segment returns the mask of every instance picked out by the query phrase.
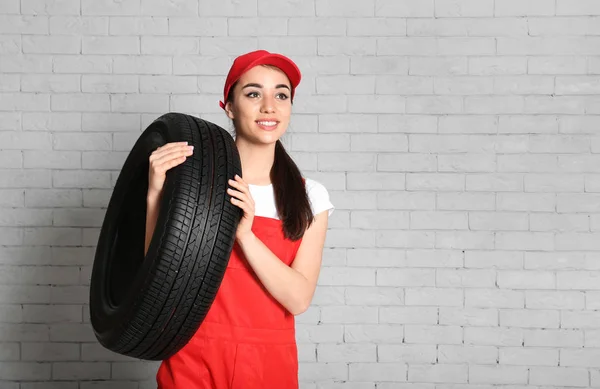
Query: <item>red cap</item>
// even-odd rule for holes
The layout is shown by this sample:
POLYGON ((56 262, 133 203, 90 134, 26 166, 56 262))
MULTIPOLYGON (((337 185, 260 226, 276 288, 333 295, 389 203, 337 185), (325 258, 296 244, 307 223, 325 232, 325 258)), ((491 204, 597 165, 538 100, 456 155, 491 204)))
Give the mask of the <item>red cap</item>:
POLYGON ((283 55, 262 50, 250 52, 237 57, 234 61, 226 79, 224 90, 224 100, 219 102, 221 108, 225 109, 225 106, 231 86, 247 71, 253 67, 258 65, 265 64, 275 66, 284 72, 290 80, 292 89, 291 92, 291 97, 293 100, 295 89, 301 79, 301 72, 295 63, 290 59, 283 55))

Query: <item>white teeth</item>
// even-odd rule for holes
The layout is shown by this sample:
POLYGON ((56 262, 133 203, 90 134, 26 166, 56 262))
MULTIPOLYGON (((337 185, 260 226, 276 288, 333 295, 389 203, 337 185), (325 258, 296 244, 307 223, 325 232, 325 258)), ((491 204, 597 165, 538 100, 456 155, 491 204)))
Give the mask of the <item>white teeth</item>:
POLYGON ((276 122, 258 122, 258 124, 266 126, 272 126, 276 125, 276 122))

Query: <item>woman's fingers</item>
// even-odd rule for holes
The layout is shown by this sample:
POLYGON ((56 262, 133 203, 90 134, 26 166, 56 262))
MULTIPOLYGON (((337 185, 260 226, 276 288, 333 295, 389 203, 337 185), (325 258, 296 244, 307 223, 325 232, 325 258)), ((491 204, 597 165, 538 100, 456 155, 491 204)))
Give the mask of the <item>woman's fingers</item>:
POLYGON ((193 154, 193 148, 194 147, 190 146, 183 145, 178 147, 173 147, 162 151, 156 154, 151 155, 150 160, 151 163, 161 164, 168 161, 172 159, 179 159, 184 156, 188 156, 193 154))
POLYGON ((238 206, 248 212, 254 214, 254 202, 249 196, 242 192, 235 190, 231 188, 228 188, 227 191, 231 198, 232 203, 238 206))
POLYGON ((172 168, 184 162, 186 158, 185 156, 181 157, 180 157, 168 160, 160 164, 157 168, 157 172, 163 173, 172 168))
POLYGON ((182 149, 186 147, 188 147, 187 142, 171 142, 159 147, 152 152, 151 157, 152 158, 154 159, 159 158, 173 151, 173 150, 182 149))
POLYGON ((174 148, 169 151, 165 151, 164 153, 157 156, 153 159, 155 162, 160 164, 168 161, 172 159, 176 159, 180 158, 184 156, 188 156, 193 154, 193 147, 189 146, 184 146, 182 147, 174 148))

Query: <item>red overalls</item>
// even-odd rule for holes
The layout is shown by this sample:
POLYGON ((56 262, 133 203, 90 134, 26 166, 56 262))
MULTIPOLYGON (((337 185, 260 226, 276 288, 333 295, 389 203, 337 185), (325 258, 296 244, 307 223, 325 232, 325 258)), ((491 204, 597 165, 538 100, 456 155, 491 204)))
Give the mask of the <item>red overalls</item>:
MULTIPOLYGON (((295 317, 272 297, 257 278, 236 241, 221 285, 205 319, 189 343, 176 354, 162 362, 157 373, 158 389, 298 389, 298 358, 295 337, 295 317)), ((281 220, 260 216, 254 216, 252 231, 279 259, 289 266, 294 259, 302 239, 295 242, 284 238, 281 220)))

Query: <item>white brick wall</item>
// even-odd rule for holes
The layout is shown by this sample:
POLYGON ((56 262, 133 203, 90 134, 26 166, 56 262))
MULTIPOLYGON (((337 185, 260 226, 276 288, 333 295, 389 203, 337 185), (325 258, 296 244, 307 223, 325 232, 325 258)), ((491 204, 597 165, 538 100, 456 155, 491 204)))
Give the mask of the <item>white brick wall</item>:
POLYGON ((600 0, 221 0, 121 0, 1 0, 0 5, 0 389, 154 389, 157 363, 139 361, 107 351, 96 342, 89 323, 89 279, 99 228, 120 167, 141 130, 162 113, 180 110, 231 128, 218 105, 226 72, 236 54, 260 48, 281 52, 296 60, 303 74, 286 143, 306 175, 325 183, 337 208, 330 222, 322 270, 312 307, 297 319, 301 389, 544 389, 600 387, 600 77, 600 0))

